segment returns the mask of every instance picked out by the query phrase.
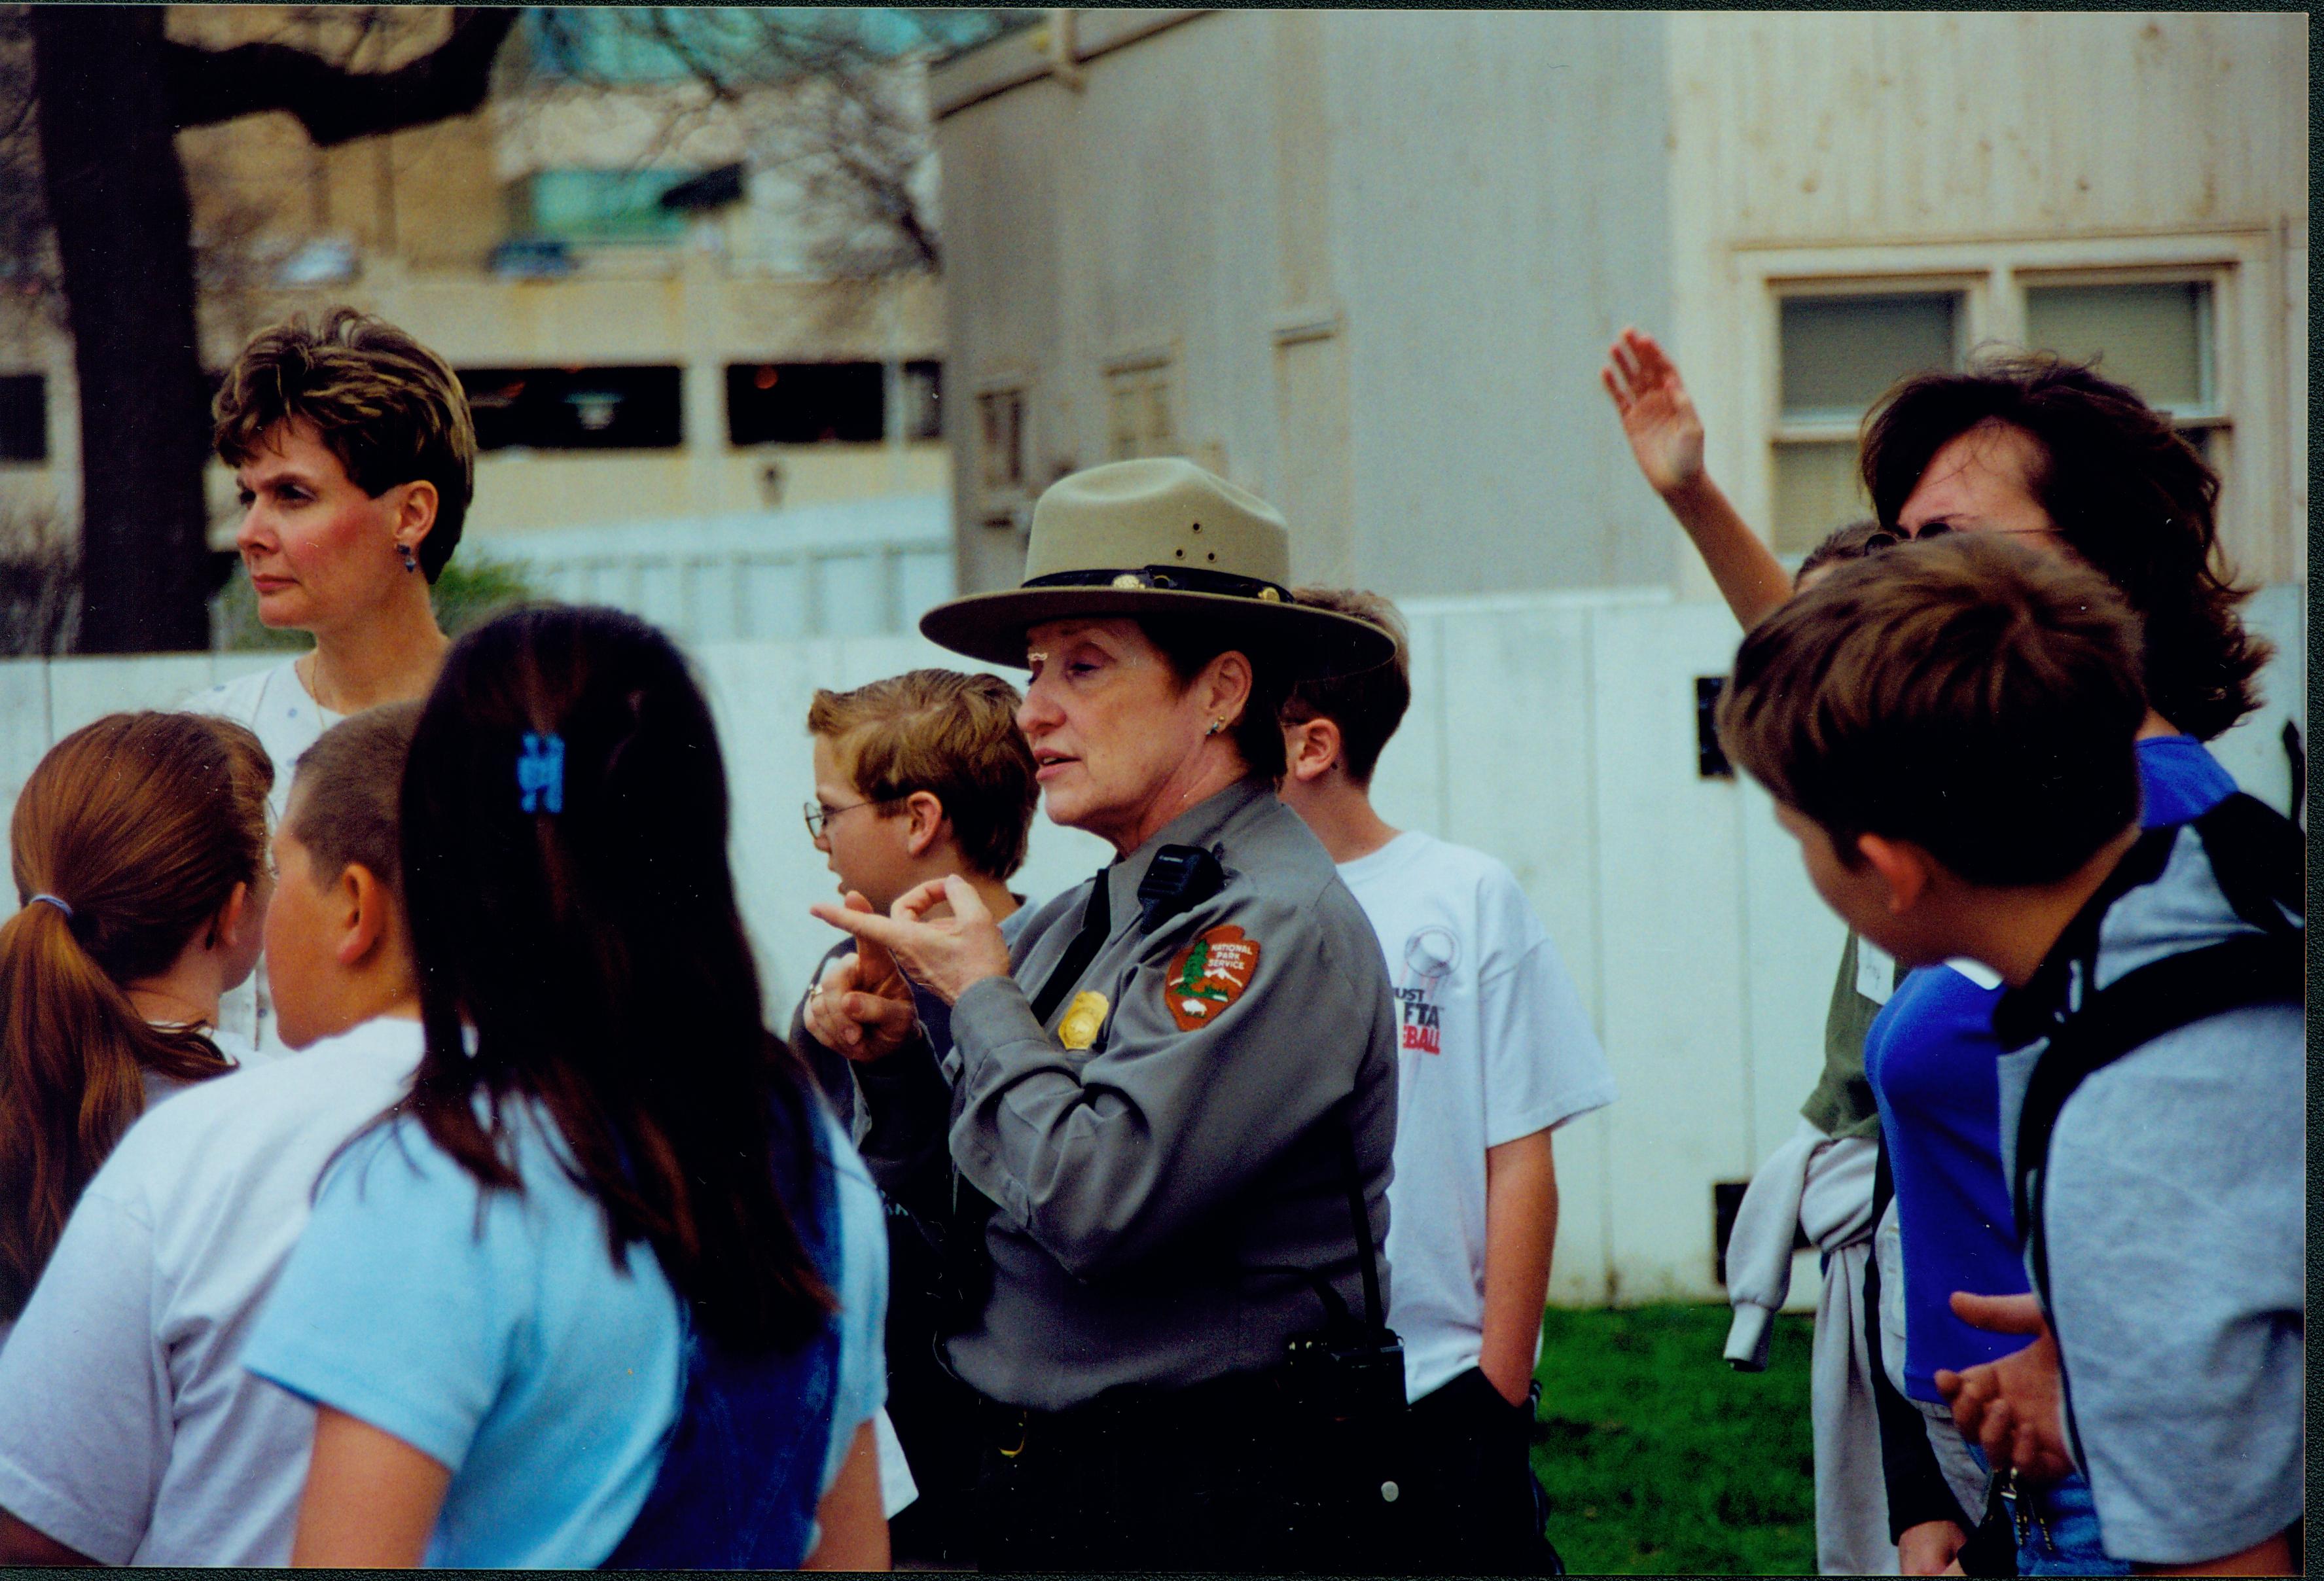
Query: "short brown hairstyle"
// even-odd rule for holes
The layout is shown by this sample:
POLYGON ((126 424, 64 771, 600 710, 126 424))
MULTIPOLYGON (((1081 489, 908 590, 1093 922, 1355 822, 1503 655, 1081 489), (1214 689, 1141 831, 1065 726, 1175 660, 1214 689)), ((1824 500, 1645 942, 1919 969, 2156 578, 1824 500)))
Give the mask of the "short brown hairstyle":
POLYGON ((2253 683, 2273 648, 2246 631, 2236 611, 2251 590, 2236 585, 2218 553, 2216 512, 2220 479, 2170 421, 2129 389, 2080 364, 2041 354, 1987 357, 1962 373, 1932 373, 1907 380, 1886 396, 1868 422, 1860 459, 1863 482, 1881 522, 1892 528, 1939 448, 1983 424, 2006 425, 2029 436, 2039 459, 2027 485, 2072 550, 2116 586, 2143 620, 2144 683, 2156 712, 2200 740, 2214 739, 2258 705, 2253 683))
POLYGON ((842 693, 820 689, 813 696, 807 722, 810 734, 829 738, 853 786, 867 800, 889 804, 924 790, 939 799, 964 855, 987 877, 1006 880, 1023 864, 1038 792, 1032 753, 1014 719, 1020 697, 1010 684, 994 676, 931 668, 916 670, 842 693))
POLYGON ((1242 712, 1228 727, 1227 735, 1250 773, 1273 786, 1282 779, 1287 763, 1278 715, 1289 688, 1290 668, 1278 650, 1249 630, 1204 616, 1172 613, 1135 617, 1134 623, 1161 654, 1181 695, 1212 661, 1229 651, 1244 655, 1251 671, 1250 691, 1242 712))
POLYGON ((362 866, 392 894, 401 896, 401 869, 399 801, 405 760, 423 705, 417 700, 376 706, 346 718, 321 735, 297 758, 286 822, 290 834, 310 854, 316 877, 328 885, 350 865, 362 866))
POLYGON ((456 373, 441 357, 392 324, 346 307, 332 308, 318 329, 300 316, 255 334, 230 367, 214 400, 214 446, 221 460, 237 468, 252 457, 279 424, 306 422, 344 467, 352 482, 372 498, 398 484, 426 480, 439 496, 436 520, 418 549, 419 565, 432 584, 456 547, 473 494, 476 442, 469 405, 456 373))
POLYGON ((1997 887, 2052 883, 2072 873, 2138 817, 2141 795, 2134 740, 2144 714, 2136 620, 2119 593, 2092 570, 1989 534, 1968 533, 1900 546, 1840 568, 1771 613, 1744 639, 1718 712, 1726 753, 1779 800, 1824 829, 1842 859, 1854 866, 1858 836, 1869 833, 1915 842, 1965 881, 1997 887))
POLYGON ((1280 723, 1292 726, 1320 717, 1333 721, 1341 731, 1342 761, 1351 780, 1368 787, 1381 754, 1409 707, 1411 694, 1408 631, 1398 610, 1388 597, 1368 591, 1302 586, 1293 592, 1297 603, 1364 620, 1386 631, 1396 643, 1392 658, 1370 669, 1349 675, 1296 682, 1279 712, 1280 723))

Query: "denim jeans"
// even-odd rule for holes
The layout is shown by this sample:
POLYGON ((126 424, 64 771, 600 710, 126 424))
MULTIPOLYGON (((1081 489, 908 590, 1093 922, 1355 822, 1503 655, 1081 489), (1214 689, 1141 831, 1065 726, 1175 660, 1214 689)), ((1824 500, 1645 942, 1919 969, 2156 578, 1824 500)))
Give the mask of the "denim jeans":
MULTIPOLYGON (((2108 1558, 2103 1547, 2091 1488, 2080 1473, 2072 1473, 2060 1482, 2041 1488, 2027 1490, 2019 1500, 2021 1524, 2018 1547, 2018 1569, 2021 1576, 2043 1575, 2110 1576, 2130 1574, 2130 1563, 2108 1558)), ((1980 1466, 1989 1468, 1980 1448, 1972 1443, 1969 1449, 1980 1466)))

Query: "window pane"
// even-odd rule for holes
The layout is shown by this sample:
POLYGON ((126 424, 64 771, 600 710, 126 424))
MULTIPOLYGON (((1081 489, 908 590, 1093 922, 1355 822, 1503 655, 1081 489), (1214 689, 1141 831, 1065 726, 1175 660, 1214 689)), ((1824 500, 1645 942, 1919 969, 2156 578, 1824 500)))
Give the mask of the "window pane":
POLYGON ((2082 362, 2102 354, 2100 372, 2131 386, 2152 405, 2176 411, 2208 409, 2214 399, 2209 361, 2211 293, 2208 282, 2035 288, 2026 291, 2027 345, 2082 362))
POLYGON ((1803 554, 1812 549, 1833 530, 1872 513, 1869 501, 1861 490, 1858 471, 1858 447, 1853 440, 1816 443, 1780 443, 1775 447, 1774 546, 1780 554, 1803 554))
POLYGON ((701 173, 694 170, 550 170, 533 174, 525 191, 531 230, 540 236, 578 242, 660 241, 683 236, 688 217, 683 211, 661 207, 662 194, 701 173))
POLYGON ((42 463, 48 459, 46 378, 40 374, 0 374, 0 462, 42 463))
POLYGON ((1110 460, 1131 459, 1139 455, 1136 391, 1126 381, 1117 378, 1111 381, 1109 391, 1110 431, 1110 460))
POLYGON ((1896 380, 1910 373, 1953 367, 1957 362, 1955 324, 1958 299, 1952 292, 1821 298, 1787 297, 1780 300, 1781 403, 1785 417, 1856 419, 1896 380))
POLYGON ((576 369, 527 368, 463 369, 456 371, 469 400, 480 452, 520 446, 555 449, 674 448, 681 445, 681 370, 673 366, 613 366, 576 369))
POLYGON ((902 403, 904 437, 912 440, 934 440, 942 438, 941 405, 941 363, 935 361, 914 361, 906 363, 903 369, 902 403))
POLYGON ((1018 390, 986 392, 977 399, 982 438, 982 481, 989 491, 1017 487, 1024 481, 1023 444, 1023 395, 1018 390))
POLYGON ((1176 452, 1176 441, 1170 417, 1168 383, 1166 375, 1157 372, 1146 388, 1147 418, 1144 442, 1146 455, 1167 455, 1176 452))
POLYGON ((730 364, 725 371, 729 438, 736 446, 766 444, 803 445, 828 442, 872 443, 883 437, 886 411, 885 375, 881 363, 866 362, 730 364))

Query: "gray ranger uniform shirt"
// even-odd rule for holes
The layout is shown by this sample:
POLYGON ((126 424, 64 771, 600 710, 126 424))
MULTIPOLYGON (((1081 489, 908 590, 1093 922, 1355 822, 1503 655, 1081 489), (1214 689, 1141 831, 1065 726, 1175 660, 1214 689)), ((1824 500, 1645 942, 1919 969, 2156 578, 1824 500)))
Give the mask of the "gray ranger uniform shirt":
POLYGON ((1062 1411, 1122 1384, 1175 1387, 1281 1363, 1288 1337, 1321 1327, 1327 1314, 1307 1273, 1325 1277, 1354 1313, 1363 1310, 1354 1227, 1345 1190, 1342 1116, 1346 1116, 1375 1246, 1384 1242, 1396 1117, 1395 1022, 1377 937, 1317 839, 1262 783, 1246 780, 1193 808, 1110 869, 1108 939, 1043 1026, 1028 1004, 1080 931, 1094 879, 1056 897, 1029 917, 1010 949, 1014 976, 974 984, 952 1008, 957 1070, 950 1081, 921 1043, 854 1069, 867 1113, 861 1149, 883 1190, 916 1205, 942 1200, 951 1163, 997 1205, 985 1229, 994 1277, 981 1317, 947 1344, 954 1371, 986 1397, 1018 1407, 1062 1411), (1213 850, 1226 874, 1222 890, 1143 934, 1137 889, 1158 850, 1174 843, 1213 850))

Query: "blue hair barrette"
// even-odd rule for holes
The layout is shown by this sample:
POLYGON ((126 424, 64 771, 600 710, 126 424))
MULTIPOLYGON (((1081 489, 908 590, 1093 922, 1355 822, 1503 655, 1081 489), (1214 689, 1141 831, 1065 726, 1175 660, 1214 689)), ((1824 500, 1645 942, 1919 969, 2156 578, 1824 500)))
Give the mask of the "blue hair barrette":
POLYGON ((560 734, 527 732, 523 737, 521 751, 516 761, 516 778, 521 795, 521 811, 529 814, 540 811, 558 814, 562 811, 565 744, 560 734))

